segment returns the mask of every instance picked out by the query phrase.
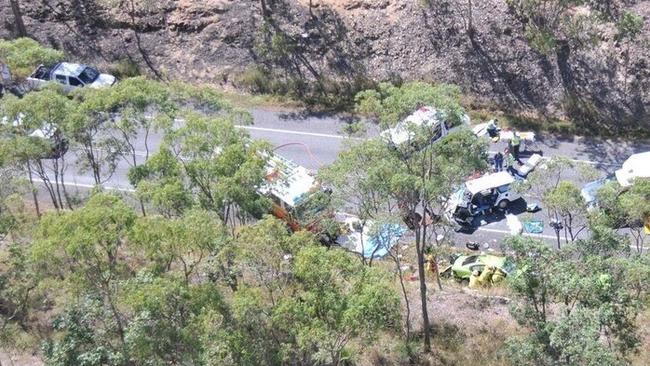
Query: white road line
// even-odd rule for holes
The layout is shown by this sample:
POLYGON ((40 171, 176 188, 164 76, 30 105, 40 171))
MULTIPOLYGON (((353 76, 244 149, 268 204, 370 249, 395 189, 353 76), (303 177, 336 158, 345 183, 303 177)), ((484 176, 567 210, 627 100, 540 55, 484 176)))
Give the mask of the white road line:
MULTIPOLYGON (((103 189, 116 191, 133 193, 135 190, 131 188, 125 188, 117 187, 102 185, 103 189)), ((97 187, 94 185, 90 184, 86 184, 66 181, 65 184, 67 186, 79 187, 83 188, 87 188, 91 189, 97 187)), ((42 179, 34 178, 33 180, 36 182, 43 183, 44 185, 44 181, 42 179)))
POLYGON ((290 130, 277 129, 258 127, 242 125, 236 125, 235 127, 254 131, 258 131, 278 133, 298 135, 303 135, 308 136, 329 138, 340 139, 363 140, 362 138, 342 136, 340 135, 327 134, 307 132, 290 130))

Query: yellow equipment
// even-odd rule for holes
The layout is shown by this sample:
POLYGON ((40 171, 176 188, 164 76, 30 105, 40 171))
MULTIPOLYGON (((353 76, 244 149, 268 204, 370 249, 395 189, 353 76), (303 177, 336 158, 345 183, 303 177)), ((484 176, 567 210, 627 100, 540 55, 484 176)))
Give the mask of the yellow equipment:
POLYGON ((480 275, 478 279, 479 284, 483 286, 488 286, 491 284, 492 278, 495 272, 495 267, 491 266, 487 266, 484 270, 480 275))
POLYGON ((479 279, 479 272, 475 270, 472 273, 470 276, 469 281, 469 288, 474 289, 479 287, 480 286, 479 279))

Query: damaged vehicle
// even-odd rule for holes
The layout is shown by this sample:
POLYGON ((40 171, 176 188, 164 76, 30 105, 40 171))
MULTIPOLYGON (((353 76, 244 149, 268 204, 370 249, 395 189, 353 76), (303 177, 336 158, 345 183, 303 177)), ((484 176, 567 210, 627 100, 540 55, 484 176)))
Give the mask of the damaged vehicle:
POLYGON ((451 256, 450 261, 451 265, 446 268, 440 275, 451 277, 452 275, 455 279, 469 281, 470 278, 473 272, 481 273, 488 267, 494 267, 504 272, 507 276, 513 274, 516 269, 515 262, 510 257, 489 254, 469 255, 457 254, 451 256))
POLYGON ((521 196, 511 188, 516 179, 506 172, 502 171, 497 173, 487 174, 475 179, 470 180, 464 183, 462 187, 454 193, 448 202, 446 213, 449 219, 461 225, 472 225, 475 217, 481 215, 488 213, 495 209, 505 210, 513 202, 521 198, 521 196))
MULTIPOLYGON (((432 143, 438 141, 449 133, 454 124, 453 119, 445 112, 430 106, 423 106, 407 117, 392 128, 386 129, 380 133, 380 138, 394 148, 405 146, 409 146, 415 150, 419 150, 424 148, 432 143)), ((460 114, 459 119, 462 124, 469 124, 469 116, 466 114, 460 114)))
POLYGON ((639 178, 650 178, 650 151, 631 155, 623 164, 621 168, 603 178, 590 182, 583 186, 581 191, 581 195, 589 207, 595 207, 597 204, 597 194, 599 189, 608 183, 615 182, 624 189, 629 188, 633 183, 634 179, 639 178))

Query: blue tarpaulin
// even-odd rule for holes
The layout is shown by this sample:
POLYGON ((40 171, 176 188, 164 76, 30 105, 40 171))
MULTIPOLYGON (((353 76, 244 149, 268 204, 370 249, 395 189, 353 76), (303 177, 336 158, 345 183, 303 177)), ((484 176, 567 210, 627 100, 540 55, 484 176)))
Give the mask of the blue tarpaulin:
POLYGON ((524 221, 523 224, 524 228, 528 233, 539 234, 543 232, 544 225, 543 221, 539 220, 531 220, 527 221, 524 221))
POLYGON ((364 250, 363 254, 364 258, 383 258, 388 252, 398 241, 407 229, 397 224, 385 224, 371 236, 370 236, 366 243, 364 243, 364 250))

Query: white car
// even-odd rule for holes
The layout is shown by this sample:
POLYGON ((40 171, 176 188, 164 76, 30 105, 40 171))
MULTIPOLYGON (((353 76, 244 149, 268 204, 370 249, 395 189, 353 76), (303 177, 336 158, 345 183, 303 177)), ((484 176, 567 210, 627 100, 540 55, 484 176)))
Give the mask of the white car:
MULTIPOLYGON (((382 131, 380 135, 383 140, 394 146, 400 146, 406 143, 414 145, 416 141, 421 140, 414 134, 420 129, 428 129, 427 141, 434 142, 445 136, 449 133, 449 129, 450 125, 446 114, 442 111, 430 106, 423 106, 392 128, 382 131)), ((461 117, 464 123, 468 123, 470 117, 465 114, 461 117)))
MULTIPOLYGON (((59 128, 55 125, 46 121, 39 128, 29 131, 27 136, 46 140, 52 145, 52 150, 45 158, 58 158, 68 150, 68 141, 62 134, 59 128)), ((20 115, 10 123, 8 118, 5 116, 0 119, 0 125, 7 126, 10 124, 12 128, 16 131, 22 126, 23 115, 20 115)))

